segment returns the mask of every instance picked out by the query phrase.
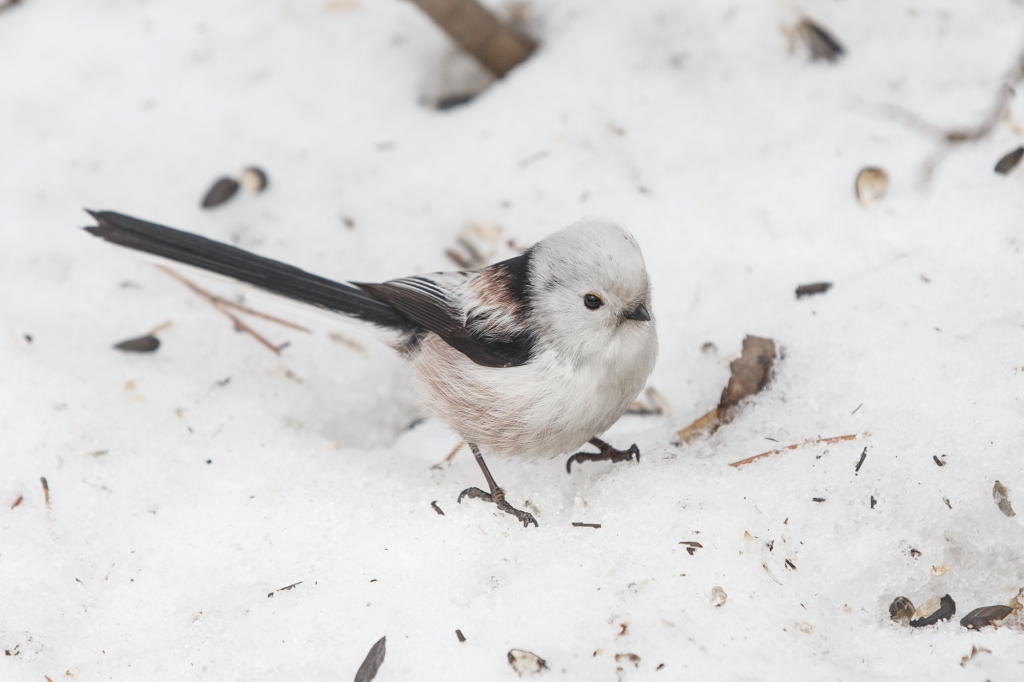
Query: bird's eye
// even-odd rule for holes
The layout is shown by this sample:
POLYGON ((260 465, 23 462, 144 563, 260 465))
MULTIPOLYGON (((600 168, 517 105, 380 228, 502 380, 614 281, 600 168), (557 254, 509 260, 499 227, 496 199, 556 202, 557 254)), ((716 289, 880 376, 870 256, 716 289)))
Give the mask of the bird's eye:
POLYGON ((599 296, 589 293, 584 296, 584 303, 587 308, 593 310, 600 308, 603 304, 602 300, 599 296))

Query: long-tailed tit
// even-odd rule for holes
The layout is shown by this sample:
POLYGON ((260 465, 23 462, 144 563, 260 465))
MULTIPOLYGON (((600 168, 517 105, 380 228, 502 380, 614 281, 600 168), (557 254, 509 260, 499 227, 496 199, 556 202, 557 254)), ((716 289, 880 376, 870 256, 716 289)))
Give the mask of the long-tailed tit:
POLYGON ((488 470, 480 451, 507 455, 550 456, 571 452, 589 441, 600 453, 576 453, 566 462, 602 460, 627 461, 640 455, 636 445, 623 452, 597 438, 624 413, 653 371, 658 347, 655 323, 651 310, 650 285, 640 247, 630 234, 614 224, 598 221, 578 222, 542 240, 521 255, 479 270, 428 274, 374 284, 334 282, 281 263, 189 233, 106 211, 90 212, 98 224, 84 229, 106 240, 246 282, 276 294, 348 316, 390 332, 389 344, 411 363, 415 381, 427 409, 451 426, 470 446, 490 489, 468 488, 459 495, 490 501, 528 526, 537 523, 532 515, 511 506, 488 470))

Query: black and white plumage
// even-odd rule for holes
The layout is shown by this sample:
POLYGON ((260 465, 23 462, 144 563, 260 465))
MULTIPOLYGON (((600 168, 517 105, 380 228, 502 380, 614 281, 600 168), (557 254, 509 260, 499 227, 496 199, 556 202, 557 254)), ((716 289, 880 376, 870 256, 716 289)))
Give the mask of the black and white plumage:
MULTIPOLYGON (((489 454, 544 456, 571 452, 607 430, 624 412, 643 387, 654 366, 658 343, 650 299, 650 284, 639 245, 629 233, 614 224, 595 220, 576 223, 542 240, 521 255, 477 271, 434 273, 373 284, 334 282, 229 245, 112 212, 91 212, 98 225, 84 228, 105 240, 246 282, 276 294, 355 318, 392 333, 391 345, 409 360, 425 406, 467 440, 489 454)), ((479 457, 493 491, 496 487, 479 457)))

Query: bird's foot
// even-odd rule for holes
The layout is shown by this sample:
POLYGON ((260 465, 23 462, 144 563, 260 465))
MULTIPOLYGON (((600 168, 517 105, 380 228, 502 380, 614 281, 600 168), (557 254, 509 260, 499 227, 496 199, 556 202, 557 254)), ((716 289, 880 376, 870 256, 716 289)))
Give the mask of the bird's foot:
POLYGON ((475 487, 471 487, 462 491, 458 497, 457 501, 461 504, 463 497, 468 497, 494 503, 500 510, 516 517, 527 528, 531 522, 536 527, 540 526, 532 514, 512 507, 506 500, 504 491, 500 488, 496 487, 489 493, 475 487))
POLYGON ((616 449, 607 443, 597 438, 593 438, 589 442, 599 449, 599 453, 578 452, 568 458, 566 465, 567 472, 571 474, 571 466, 573 462, 603 461, 619 462, 630 461, 635 457, 636 462, 640 462, 640 451, 636 444, 631 445, 629 449, 624 451, 616 449))

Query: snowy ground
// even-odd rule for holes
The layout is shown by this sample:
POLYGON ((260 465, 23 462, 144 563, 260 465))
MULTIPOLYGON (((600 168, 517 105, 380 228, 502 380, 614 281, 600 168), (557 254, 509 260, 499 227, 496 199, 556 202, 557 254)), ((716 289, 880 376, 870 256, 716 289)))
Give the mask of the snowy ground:
MULTIPOLYGON (((957 620, 976 605, 1005 604, 1024 586, 1024 516, 1004 517, 990 493, 997 478, 1024 512, 1024 225, 1024 171, 996 176, 995 160, 1021 143, 1024 101, 984 140, 952 150, 925 186, 919 174, 937 143, 885 109, 894 104, 944 127, 980 122, 1024 42, 1024 7, 1015 2, 700 2, 551 0, 533 4, 533 26, 544 43, 534 57, 469 105, 441 113, 422 104, 453 60, 447 40, 411 3, 394 0, 28 0, 0 14, 0 644, 0 679, 350 680, 374 641, 386 634, 389 648, 377 680, 511 680, 506 651, 525 648, 548 660, 543 677, 578 680, 1020 680, 1024 673, 1021 627, 969 632, 957 620), (512 501, 535 510, 541 528, 525 530, 481 502, 454 503, 459 490, 482 481, 467 453, 435 469, 459 438, 436 421, 406 428, 418 415, 401 363, 368 335, 247 292, 247 301, 315 327, 311 336, 256 322, 276 342, 292 342, 279 359, 150 263, 85 235, 83 207, 116 210, 198 232, 340 279, 372 280, 453 267, 444 254, 466 224, 500 225, 503 238, 527 245, 581 215, 609 216, 631 228, 643 247, 652 273, 662 352, 651 383, 673 403, 670 417, 626 416, 608 435, 622 447, 636 440, 644 454, 640 465, 586 464, 567 477, 563 461, 490 461, 512 501), (715 405, 746 333, 772 337, 785 349, 774 384, 713 436, 676 447, 674 433, 715 405), (834 31, 849 53, 833 66, 790 52, 783 32, 803 11, 834 31), (267 169, 271 188, 204 213, 197 204, 211 180, 252 163, 267 169), (919 603, 948 592, 958 604, 954 620, 919 630, 889 622, 887 604, 899 594, 919 603), (893 180, 888 198, 867 210, 853 199, 853 177, 865 164, 885 167, 893 180), (735 470, 729 462, 804 439, 866 432, 859 441, 790 451, 735 470), (158 353, 128 356, 110 346, 169 320, 158 353), (795 301, 796 284, 834 281, 827 295, 795 301), (366 353, 330 339, 338 331, 366 346, 366 353), (711 603, 715 586, 729 595, 724 606, 711 603), (680 541, 703 544, 691 557, 680 541)), ((203 280, 226 297, 244 291, 235 285, 203 280)))

